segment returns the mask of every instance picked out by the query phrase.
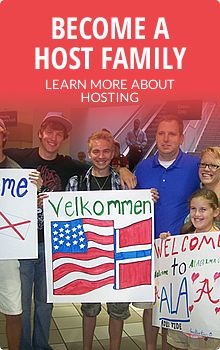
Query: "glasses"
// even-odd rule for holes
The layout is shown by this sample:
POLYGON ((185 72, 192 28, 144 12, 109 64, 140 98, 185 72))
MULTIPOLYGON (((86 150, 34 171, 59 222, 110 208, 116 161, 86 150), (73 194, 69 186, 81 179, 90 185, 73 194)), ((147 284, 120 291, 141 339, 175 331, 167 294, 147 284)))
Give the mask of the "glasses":
POLYGON ((200 168, 204 168, 204 170, 207 166, 209 170, 215 171, 220 168, 220 166, 215 164, 211 164, 200 162, 199 165, 200 168))

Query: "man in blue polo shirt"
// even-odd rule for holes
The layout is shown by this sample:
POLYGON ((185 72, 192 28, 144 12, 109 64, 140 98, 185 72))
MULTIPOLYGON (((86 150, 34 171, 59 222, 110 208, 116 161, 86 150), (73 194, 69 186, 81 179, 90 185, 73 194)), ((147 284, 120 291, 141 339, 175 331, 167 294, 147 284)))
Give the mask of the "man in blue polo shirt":
MULTIPOLYGON (((183 131, 183 121, 172 115, 162 117, 159 123, 156 134, 156 140, 158 151, 155 155, 144 160, 138 165, 135 174, 137 178, 137 189, 157 188, 159 195, 159 199, 155 206, 155 238, 159 237, 160 233, 165 232, 169 232, 173 235, 179 234, 185 218, 188 214, 188 199, 195 190, 199 188, 198 165, 198 158, 187 154, 181 151, 180 147, 184 140, 183 131)), ((146 344, 147 350, 156 350, 157 335, 158 329, 152 326, 152 309, 147 308, 149 305, 141 303, 134 303, 135 306, 144 308, 143 319, 146 344)), ((168 348, 165 335, 163 338, 163 350, 168 348)))

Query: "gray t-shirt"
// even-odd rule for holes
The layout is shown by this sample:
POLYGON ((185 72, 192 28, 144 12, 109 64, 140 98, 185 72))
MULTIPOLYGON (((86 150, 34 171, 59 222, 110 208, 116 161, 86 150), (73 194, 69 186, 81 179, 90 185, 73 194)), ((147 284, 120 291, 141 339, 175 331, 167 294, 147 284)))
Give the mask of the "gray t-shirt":
POLYGON ((0 163, 0 168, 21 168, 15 161, 8 157, 7 157, 1 162, 0 163))

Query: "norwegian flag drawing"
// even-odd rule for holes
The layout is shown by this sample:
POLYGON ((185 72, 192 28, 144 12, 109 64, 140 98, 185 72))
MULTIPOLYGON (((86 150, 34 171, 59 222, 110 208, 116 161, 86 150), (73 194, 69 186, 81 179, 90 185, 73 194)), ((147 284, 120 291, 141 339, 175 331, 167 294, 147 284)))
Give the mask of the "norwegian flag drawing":
POLYGON ((53 283, 54 295, 81 295, 106 285, 112 284, 114 288, 127 288, 144 284, 149 284, 151 279, 151 248, 152 239, 151 224, 151 220, 147 220, 140 222, 119 230, 114 230, 114 222, 111 220, 105 220, 87 219, 83 218, 69 221, 51 221, 53 273, 53 283), (133 277, 134 271, 139 277, 133 277))
POLYGON ((115 231, 115 288, 118 289, 127 288, 142 285, 151 285, 152 250, 152 219, 147 220, 141 221, 115 231))

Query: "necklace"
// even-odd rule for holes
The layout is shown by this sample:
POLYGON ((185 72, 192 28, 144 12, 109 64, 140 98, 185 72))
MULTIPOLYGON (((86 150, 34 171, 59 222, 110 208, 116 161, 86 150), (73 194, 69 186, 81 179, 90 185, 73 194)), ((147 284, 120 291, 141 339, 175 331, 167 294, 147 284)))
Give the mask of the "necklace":
MULTIPOLYGON (((93 177, 95 181, 98 186, 99 190, 103 190, 103 189, 105 186, 110 176, 110 173, 106 178, 103 184, 101 185, 99 182, 97 177, 95 176, 93 176, 93 177)), ((103 177, 99 177, 102 178, 103 180, 103 177)))

